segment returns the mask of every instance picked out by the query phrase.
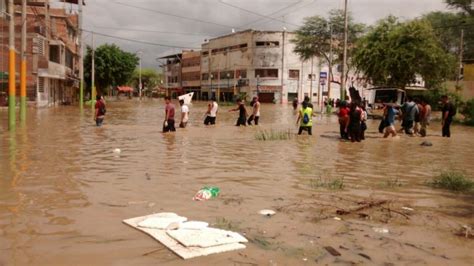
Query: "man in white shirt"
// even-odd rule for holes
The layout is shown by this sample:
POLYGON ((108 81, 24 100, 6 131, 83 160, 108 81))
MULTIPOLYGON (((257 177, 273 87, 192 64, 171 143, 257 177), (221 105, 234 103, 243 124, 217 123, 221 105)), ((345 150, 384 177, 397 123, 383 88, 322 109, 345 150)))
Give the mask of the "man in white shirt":
POLYGON ((248 122, 248 125, 252 125, 252 121, 255 121, 255 125, 258 125, 259 121, 260 113, 260 103, 257 96, 254 96, 252 102, 251 101, 252 110, 252 114, 249 118, 247 122, 248 122))
POLYGON ((218 110, 218 105, 216 101, 215 97, 213 97, 208 105, 208 109, 206 113, 206 117, 204 123, 206 125, 214 125, 216 122, 216 118, 218 110))
POLYGON ((189 119, 189 108, 185 103, 184 105, 184 100, 180 100, 179 103, 181 107, 181 121, 179 127, 181 128, 185 128, 189 119))

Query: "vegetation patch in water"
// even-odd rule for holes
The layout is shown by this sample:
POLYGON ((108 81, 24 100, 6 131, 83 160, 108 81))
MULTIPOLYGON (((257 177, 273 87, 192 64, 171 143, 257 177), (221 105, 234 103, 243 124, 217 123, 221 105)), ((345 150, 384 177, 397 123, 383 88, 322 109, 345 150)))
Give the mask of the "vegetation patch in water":
POLYGON ((288 140, 292 138, 292 134, 290 129, 286 130, 278 130, 280 131, 272 130, 260 130, 256 133, 255 138, 256 140, 265 141, 284 140, 288 140))
POLYGON ((458 192, 468 192, 474 190, 474 181, 466 176, 464 173, 456 171, 444 171, 438 176, 433 179, 429 184, 436 188, 440 188, 458 192))
POLYGON ((340 190, 344 188, 344 178, 326 179, 320 177, 318 178, 310 179, 310 187, 314 189, 323 188, 325 188, 333 190, 340 190))
POLYGON ((395 188, 403 186, 403 184, 398 177, 397 178, 391 179, 386 180, 384 184, 382 184, 386 187, 391 188, 395 188))

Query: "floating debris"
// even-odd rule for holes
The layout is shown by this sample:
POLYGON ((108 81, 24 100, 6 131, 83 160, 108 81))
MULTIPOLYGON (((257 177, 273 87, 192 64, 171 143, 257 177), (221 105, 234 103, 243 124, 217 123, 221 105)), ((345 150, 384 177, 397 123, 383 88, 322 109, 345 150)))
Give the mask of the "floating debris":
POLYGON ((377 233, 388 234, 389 232, 390 231, 386 228, 378 228, 374 227, 373 230, 377 233))
POLYGON ((341 252, 340 254, 337 250, 330 246, 325 246, 324 249, 326 249, 331 255, 336 256, 341 256, 341 252))
POLYGON ((270 217, 271 216, 275 215, 276 213, 275 211, 267 209, 262 209, 264 210, 260 210, 259 213, 259 214, 270 217))

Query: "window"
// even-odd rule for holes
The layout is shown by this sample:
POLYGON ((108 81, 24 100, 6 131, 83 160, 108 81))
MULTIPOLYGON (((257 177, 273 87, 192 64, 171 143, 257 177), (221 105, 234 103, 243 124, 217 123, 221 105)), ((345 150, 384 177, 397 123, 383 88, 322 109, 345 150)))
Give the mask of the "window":
POLYGON ((209 74, 207 73, 202 73, 201 81, 202 80, 208 80, 209 78, 209 74))
POLYGON ((228 74, 230 79, 232 79, 234 78, 234 71, 223 71, 221 72, 220 73, 220 77, 221 79, 225 79, 229 78, 227 76, 228 74))
POLYGON ((73 57, 74 59, 72 52, 68 49, 66 49, 66 66, 71 69, 75 68, 74 67, 74 61, 73 57))
POLYGON ((239 78, 243 78, 241 79, 247 78, 247 70, 245 69, 241 69, 243 70, 237 70, 236 73, 236 77, 239 78))
POLYGON ((316 79, 316 75, 314 74, 308 74, 308 80, 315 80, 316 79))
MULTIPOLYGON (((235 51, 240 49, 244 49, 248 47, 247 43, 246 43, 238 45, 230 46, 219 48, 212 49, 212 54, 222 53, 231 51, 235 51)), ((204 54, 206 52, 203 52, 203 56, 204 54)))
POLYGON ((43 93, 44 93, 44 79, 45 78, 39 77, 38 82, 38 92, 43 93))
POLYGON ((292 79, 299 79, 299 70, 291 70, 290 68, 289 73, 289 78, 292 79))
POLYGON ((258 41, 257 43, 256 41, 256 46, 259 47, 277 47, 279 46, 279 42, 277 41, 258 41))
POLYGON ((50 45, 49 48, 50 55, 49 56, 49 60, 56 63, 60 64, 60 47, 57 45, 50 45))
POLYGON ((261 78, 278 78, 278 69, 255 69, 255 77, 259 76, 261 78))
POLYGON ((203 58, 204 56, 208 56, 209 55, 209 51, 206 51, 202 52, 202 54, 203 58))

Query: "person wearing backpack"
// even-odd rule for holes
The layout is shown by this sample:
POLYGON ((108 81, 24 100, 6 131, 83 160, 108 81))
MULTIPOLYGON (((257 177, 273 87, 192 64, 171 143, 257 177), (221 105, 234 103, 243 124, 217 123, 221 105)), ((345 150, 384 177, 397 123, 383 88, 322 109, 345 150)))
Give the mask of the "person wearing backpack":
POLYGON ((456 109, 454 105, 450 102, 448 96, 444 94, 441 98, 442 104, 443 102, 442 111, 442 136, 450 138, 451 134, 450 130, 450 126, 453 120, 453 118, 456 114, 456 109))
POLYGON ((303 131, 307 131, 309 135, 312 135, 312 120, 313 110, 312 108, 308 106, 308 102, 304 101, 303 100, 302 107, 299 112, 299 114, 297 120, 297 126, 299 123, 299 128, 298 135, 301 135, 303 131))
POLYGON ((94 119, 96 123, 96 126, 100 127, 101 126, 102 126, 105 116, 106 112, 106 108, 105 103, 101 96, 99 95, 96 96, 95 112, 94 119))
POLYGON ((401 108, 402 112, 402 128, 405 133, 411 136, 413 136, 413 128, 415 119, 418 115, 419 111, 417 105, 410 96, 407 96, 407 101, 403 104, 401 108))

